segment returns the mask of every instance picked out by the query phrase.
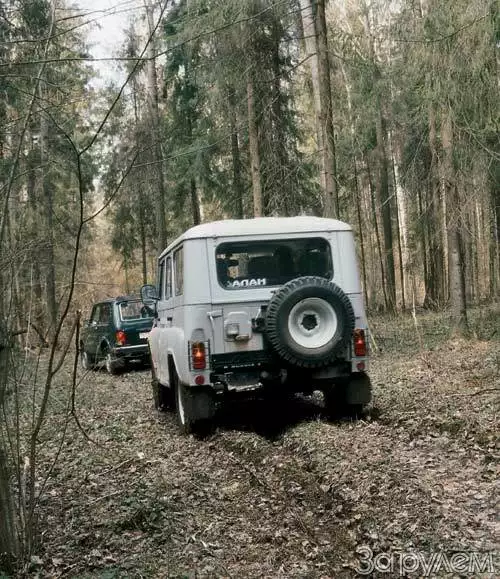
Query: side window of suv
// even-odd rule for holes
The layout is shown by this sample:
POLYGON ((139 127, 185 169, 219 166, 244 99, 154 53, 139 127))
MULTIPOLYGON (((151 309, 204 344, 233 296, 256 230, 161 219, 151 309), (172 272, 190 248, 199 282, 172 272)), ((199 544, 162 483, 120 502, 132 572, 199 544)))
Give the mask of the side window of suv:
POLYGON ((174 253, 174 272, 175 294, 177 296, 183 294, 183 249, 182 247, 174 253))
POLYGON ((165 298, 164 284, 165 278, 165 260, 164 260, 159 263, 158 270, 158 286, 157 288, 158 294, 161 300, 164 300, 165 298))
POLYGON ((102 305, 97 305, 93 308, 90 320, 91 323, 98 323, 100 318, 101 306, 102 305))
POLYGON ((109 304, 102 304, 101 307, 100 314, 100 318, 99 320, 101 324, 109 324, 111 320, 111 305, 109 304))
POLYGON ((172 287, 172 260, 170 256, 168 256, 165 262, 165 270, 166 278, 165 276, 166 281, 165 288, 165 299, 169 299, 173 296, 172 287))

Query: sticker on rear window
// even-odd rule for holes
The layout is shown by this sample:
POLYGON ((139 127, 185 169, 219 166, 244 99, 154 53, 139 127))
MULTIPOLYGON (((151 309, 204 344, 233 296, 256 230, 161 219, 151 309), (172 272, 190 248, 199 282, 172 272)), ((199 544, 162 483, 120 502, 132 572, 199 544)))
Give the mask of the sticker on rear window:
POLYGON ((260 278, 256 279, 252 279, 234 280, 231 284, 230 282, 230 287, 236 288, 243 287, 247 287, 266 286, 267 282, 266 278, 260 278))

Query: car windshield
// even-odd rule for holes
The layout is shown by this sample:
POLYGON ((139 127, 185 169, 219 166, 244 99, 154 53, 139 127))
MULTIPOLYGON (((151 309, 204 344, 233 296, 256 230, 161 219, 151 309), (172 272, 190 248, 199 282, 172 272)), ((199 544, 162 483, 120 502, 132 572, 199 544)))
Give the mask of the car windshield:
POLYGON ((147 309, 140 301, 127 301, 119 303, 119 307, 120 317, 122 321, 130 321, 134 320, 150 318, 151 316, 147 309))
POLYGON ((216 254, 217 274, 219 283, 226 289, 238 289, 251 287, 274 286, 283 284, 295 278, 303 276, 317 276, 329 279, 333 276, 331 252, 328 242, 322 238, 305 238, 289 240, 277 240, 260 242, 234 242, 221 244, 217 247, 216 254))

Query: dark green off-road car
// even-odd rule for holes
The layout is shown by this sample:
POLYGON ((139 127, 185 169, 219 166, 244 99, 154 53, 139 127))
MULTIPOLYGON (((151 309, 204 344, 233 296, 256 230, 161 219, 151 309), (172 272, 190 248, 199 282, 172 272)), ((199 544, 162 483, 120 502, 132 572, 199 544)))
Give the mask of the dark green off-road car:
POLYGON ((81 336, 80 345, 80 354, 82 366, 86 371, 104 365, 109 374, 115 374, 127 369, 127 365, 134 362, 149 363, 150 359, 147 338, 152 326, 151 312, 144 306, 138 298, 127 296, 116 297, 94 304, 90 318, 84 325, 81 336))

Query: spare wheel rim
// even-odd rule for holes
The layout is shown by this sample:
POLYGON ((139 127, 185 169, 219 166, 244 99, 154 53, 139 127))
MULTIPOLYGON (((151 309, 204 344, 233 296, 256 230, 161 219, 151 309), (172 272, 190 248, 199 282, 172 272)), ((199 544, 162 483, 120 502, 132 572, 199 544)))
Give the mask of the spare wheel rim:
POLYGON ((295 304, 291 310, 288 319, 288 330, 292 339, 300 346, 304 348, 313 349, 321 348, 330 342, 336 333, 338 325, 338 318, 334 309, 328 302, 321 298, 311 297, 302 300, 295 304))

